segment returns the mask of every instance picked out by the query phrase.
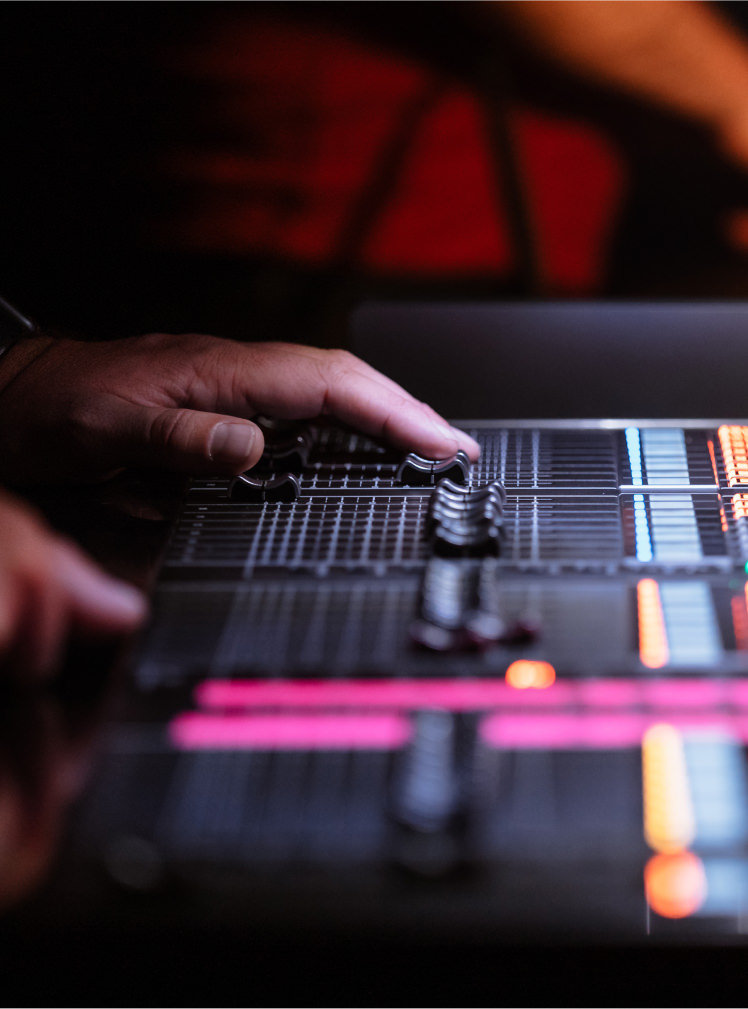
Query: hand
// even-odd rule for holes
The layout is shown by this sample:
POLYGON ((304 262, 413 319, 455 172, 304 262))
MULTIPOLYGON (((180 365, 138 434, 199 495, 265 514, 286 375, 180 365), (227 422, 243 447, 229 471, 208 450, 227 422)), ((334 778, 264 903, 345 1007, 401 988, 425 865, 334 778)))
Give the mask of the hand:
POLYGON ((435 458, 447 457, 462 448, 475 460, 479 447, 465 434, 448 426, 431 408, 415 400, 398 385, 348 353, 284 344, 245 344, 199 335, 177 336, 156 334, 93 344, 42 336, 13 347, 0 362, 0 477, 18 483, 101 479, 121 468, 131 466, 163 467, 196 475, 234 475, 256 464, 263 451, 263 435, 250 418, 258 413, 293 420, 330 415, 370 435, 435 458))
POLYGON ((27 679, 52 675, 57 669, 67 637, 72 630, 93 633, 121 633, 135 629, 145 615, 145 601, 137 590, 104 574, 71 543, 54 534, 29 509, 5 494, 0 494, 0 667, 27 679))

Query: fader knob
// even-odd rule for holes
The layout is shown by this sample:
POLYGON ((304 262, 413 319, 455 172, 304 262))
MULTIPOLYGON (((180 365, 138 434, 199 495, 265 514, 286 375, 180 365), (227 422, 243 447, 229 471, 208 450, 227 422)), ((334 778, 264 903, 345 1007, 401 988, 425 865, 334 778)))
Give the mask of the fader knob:
POLYGON ((258 470, 280 470, 284 473, 299 473, 306 467, 311 445, 311 435, 307 432, 301 432, 280 440, 266 441, 265 451, 257 467, 258 470))
POLYGON ((229 488, 229 496, 234 500, 252 503, 284 503, 292 502, 299 497, 300 489, 298 478, 292 474, 288 473, 276 478, 268 479, 242 474, 233 479, 229 488))
POLYGON ((416 487, 421 486, 433 486, 444 478, 449 479, 458 484, 466 483, 469 471, 470 463, 467 455, 463 450, 459 450, 454 456, 441 460, 428 459, 415 453, 409 453, 398 468, 396 476, 397 481, 400 485, 416 487))

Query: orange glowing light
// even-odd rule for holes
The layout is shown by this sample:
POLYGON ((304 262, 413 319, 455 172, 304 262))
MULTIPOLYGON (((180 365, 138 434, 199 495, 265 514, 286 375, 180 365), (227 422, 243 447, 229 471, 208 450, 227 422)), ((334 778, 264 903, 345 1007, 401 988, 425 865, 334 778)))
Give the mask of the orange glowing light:
POLYGON ((748 483, 748 427, 724 425, 718 429, 718 435, 726 472, 728 485, 732 487, 739 484, 748 483))
POLYGON ((660 668, 666 665, 669 659, 667 636, 658 583, 653 579, 642 579, 637 586, 637 604, 640 660, 648 668, 660 668))
POLYGON ((746 586, 746 594, 732 597, 731 602, 731 608, 736 647, 738 651, 748 651, 748 601, 746 597, 748 596, 748 583, 746 586))
POLYGON ((713 439, 708 439, 707 443, 713 472, 715 481, 715 484, 719 485, 719 477, 713 439))
POLYGON ((748 517, 748 495, 744 494, 737 494, 732 499, 732 505, 734 517, 737 520, 748 517))
POLYGON ((727 533, 729 528, 724 507, 723 505, 720 505, 720 517, 721 529, 723 533, 727 533))
POLYGON ((660 853, 671 854, 687 848, 693 841, 695 834, 695 821, 682 734, 672 725, 660 723, 650 727, 644 735, 642 743, 642 766, 644 838, 651 849, 660 853))
POLYGON ((646 899, 651 909, 661 916, 673 919, 684 918, 693 914, 703 905, 707 892, 706 876, 703 864, 695 854, 689 851, 682 851, 674 854, 659 854, 652 857, 645 866, 644 875, 646 899))
POLYGON ((548 662, 532 660, 517 660, 510 664, 506 671, 506 681, 508 685, 516 689, 545 689, 549 687, 555 682, 556 676, 554 667, 548 662))

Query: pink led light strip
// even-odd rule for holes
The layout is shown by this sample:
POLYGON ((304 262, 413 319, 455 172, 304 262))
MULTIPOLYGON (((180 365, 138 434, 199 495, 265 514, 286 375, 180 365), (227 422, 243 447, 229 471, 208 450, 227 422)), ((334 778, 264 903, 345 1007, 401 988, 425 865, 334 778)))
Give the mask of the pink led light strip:
POLYGON ((412 732, 410 721, 406 717, 395 714, 363 715, 270 715, 218 714, 199 712, 185 712, 172 720, 169 726, 169 733, 172 743, 179 749, 398 749, 407 742, 412 732))
POLYGON ((748 716, 734 717, 702 713, 663 712, 647 716, 627 713, 606 715, 598 713, 590 714, 493 714, 486 717, 480 725, 480 737, 491 747, 505 749, 615 749, 640 746, 645 733, 652 725, 663 721, 681 730, 707 729, 723 731, 732 737, 748 742, 748 716))
MULTIPOLYGON (((179 750, 225 749, 244 750, 344 749, 355 750, 396 750, 407 744, 412 734, 412 725, 407 717, 393 714, 369 715, 328 714, 232 715, 187 711, 173 719, 169 727, 170 741, 179 750)), ((664 721, 681 730, 705 729, 722 731, 735 738, 748 743, 748 715, 737 716, 663 711, 649 714, 625 713, 494 713, 486 716, 480 726, 480 736, 488 746, 501 749, 614 749, 640 746, 645 732, 654 724, 664 721)))
POLYGON ((208 710, 241 710, 263 708, 315 709, 320 708, 412 710, 427 707, 437 707, 452 711, 479 711, 497 707, 554 708, 575 704, 601 708, 640 705, 681 709, 721 705, 748 707, 748 681, 713 680, 708 678, 640 679, 558 680, 547 690, 520 690, 510 687, 503 678, 464 680, 456 679, 325 681, 208 680, 196 687, 195 698, 198 707, 208 710))

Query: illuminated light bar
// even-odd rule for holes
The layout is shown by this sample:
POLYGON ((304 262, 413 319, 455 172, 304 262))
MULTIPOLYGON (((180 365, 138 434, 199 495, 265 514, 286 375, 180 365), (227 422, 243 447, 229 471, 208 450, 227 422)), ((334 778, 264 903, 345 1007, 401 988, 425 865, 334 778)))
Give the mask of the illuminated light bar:
POLYGON ((691 730, 684 733, 685 755, 696 826, 695 847, 713 852, 719 849, 728 850, 744 845, 748 839, 748 783, 741 742, 731 733, 706 728, 700 731, 691 730))
POLYGON ((638 702, 652 709, 687 710, 706 711, 724 706, 732 701, 732 689, 734 684, 724 680, 705 678, 669 678, 642 682, 638 702))
POLYGON ((719 475, 716 458, 714 443, 713 439, 708 439, 707 443, 713 474, 714 474, 715 484, 719 485, 719 475))
POLYGON ((642 562, 689 563, 702 561, 703 553, 692 497, 693 493, 717 493, 718 485, 691 485, 683 431, 673 429, 641 430, 627 427, 625 434, 632 484, 620 486, 619 491, 633 494, 635 549, 637 559, 642 562), (688 494, 681 493, 687 488, 688 494))
POLYGON ((697 563, 703 559, 703 551, 692 496, 682 494, 659 494, 649 496, 649 510, 650 532, 655 559, 660 562, 669 563, 697 563))
POLYGON ((698 731, 724 731, 736 738, 748 739, 748 719, 723 717, 716 724, 714 714, 665 710, 655 713, 592 711, 583 713, 523 712, 497 712, 484 716, 479 731, 482 741, 492 748, 505 750, 540 749, 568 750, 573 749, 609 750, 639 748, 647 731, 667 717, 668 724, 684 733, 698 731))
POLYGON ((733 496, 731 500, 733 515, 736 521, 748 517, 748 495, 740 493, 733 496))
POLYGON ((748 427, 740 426, 722 425, 718 430, 718 436, 724 462, 728 486, 733 487, 748 483, 748 427))
POLYGON ((651 909, 661 916, 670 919, 686 918, 695 913, 702 907, 707 895, 707 879, 703 863, 696 855, 688 851, 681 851, 673 854, 658 854, 651 857, 645 866, 644 877, 646 899, 651 909))
MULTIPOLYGON (((603 678, 599 679, 581 679, 575 682, 575 704, 593 708, 611 708, 619 710, 634 706, 638 707, 641 703, 643 685, 648 681, 638 679, 618 678, 603 678)), ((561 681, 556 689, 566 683, 561 681)))
POLYGON ((661 668, 667 664, 669 659, 668 643, 658 583, 652 579, 643 579, 637 583, 637 605, 640 659, 643 665, 650 669, 661 668))
POLYGON ((682 734, 673 725, 661 723, 648 728, 642 741, 642 764, 644 819, 644 836, 647 843, 655 852, 667 854, 685 850, 694 840, 696 828, 682 734))
POLYGON ((669 650, 669 665, 684 667, 711 667, 720 660, 722 652, 721 635, 718 625, 710 589, 707 583, 702 581, 662 581, 659 586, 661 604, 669 650))
POLYGON ((479 729, 480 737, 489 747, 502 750, 547 749, 565 750, 572 749, 621 749, 639 746, 647 723, 643 716, 635 714, 521 714, 495 713, 484 718, 479 729))
POLYGON ((644 562, 651 562, 654 557, 644 494, 634 494, 633 498, 634 516, 635 546, 637 560, 644 562))
POLYGON ((652 579, 643 579, 637 586, 640 658, 644 666, 654 669, 668 665, 690 668, 710 667, 720 660, 722 653, 722 641, 710 589, 707 583, 702 581, 663 581, 658 584, 652 579))
POLYGON ((547 689, 555 683, 556 675, 554 667, 549 662, 526 660, 517 660, 508 667, 505 675, 507 684, 512 688, 521 690, 530 689, 547 689))
POLYGON ((399 749, 408 742, 412 734, 412 727, 409 718, 397 714, 333 715, 317 714, 269 715, 186 712, 174 718, 169 725, 169 735, 174 747, 184 750, 219 749, 253 750, 334 749, 399 749))
POLYGON ((641 442, 639 430, 636 428, 626 428, 625 434, 629 464, 633 486, 643 486, 643 471, 641 455, 641 442))
POLYGON ((736 648, 739 651, 748 651, 748 598, 745 597, 748 593, 731 597, 731 609, 732 619, 736 648))
POLYGON ((640 430, 641 452, 646 473, 646 484, 651 487, 664 486, 689 487, 690 481, 684 433, 681 429, 658 428, 646 429, 640 430))
POLYGON ((718 484, 691 484, 685 438, 681 429, 647 429, 627 428, 625 433, 631 479, 631 485, 620 485, 619 492, 633 494, 635 546, 637 560, 647 563, 653 560, 663 563, 697 563, 704 558, 692 495, 718 492, 718 484))
POLYGON ((621 485, 620 490, 630 492, 645 486, 648 492, 662 490, 668 492, 687 490, 691 493, 715 492, 719 485, 713 442, 710 447, 715 478, 715 484, 692 484, 690 477, 684 433, 679 429, 647 429, 627 428, 625 434, 632 481, 630 485, 621 485))
POLYGON ((489 679, 359 680, 342 681, 308 680, 207 680, 198 685, 195 691, 195 702, 203 709, 228 709, 284 707, 301 709, 320 708, 366 708, 416 710, 424 708, 440 708, 452 711, 480 710, 502 705, 526 705, 537 706, 575 703, 577 687, 573 681, 556 682, 553 692, 531 691, 519 694, 502 679, 489 679))
MULTIPOLYGON (((634 512, 635 546, 636 556, 639 561, 648 562, 654 560, 645 500, 644 496, 640 494, 634 494, 633 500, 634 512)), ((626 428, 625 434, 632 484, 632 489, 641 487, 644 481, 641 454, 641 442, 639 430, 635 428, 626 428)))
POLYGON ((553 690, 516 690, 500 679, 328 680, 206 680, 195 689, 195 703, 203 709, 223 712, 275 708, 312 709, 365 709, 410 711, 425 708, 439 708, 452 711, 479 711, 499 707, 541 709, 581 706, 594 712, 598 709, 609 709, 624 714, 626 708, 646 709, 658 713, 658 719, 676 717, 678 712, 707 712, 716 708, 748 710, 748 681, 699 677, 669 677, 661 679, 610 678, 573 680, 556 679, 553 690))
POLYGON ((720 521, 721 529, 723 533, 727 533, 729 528, 725 511, 723 504, 720 504, 720 521))

